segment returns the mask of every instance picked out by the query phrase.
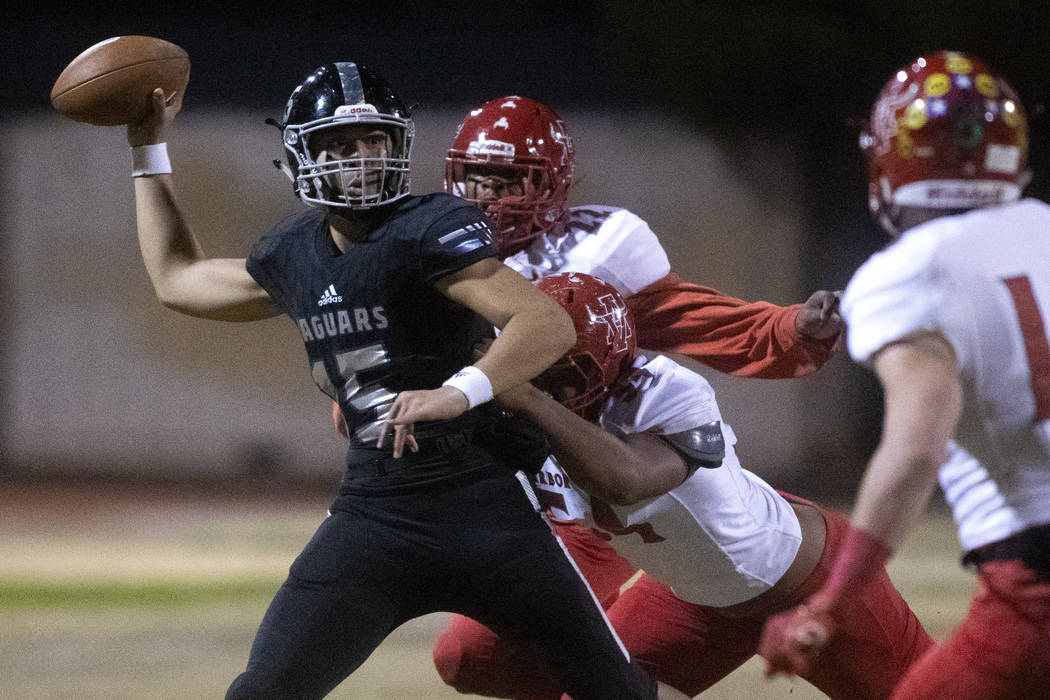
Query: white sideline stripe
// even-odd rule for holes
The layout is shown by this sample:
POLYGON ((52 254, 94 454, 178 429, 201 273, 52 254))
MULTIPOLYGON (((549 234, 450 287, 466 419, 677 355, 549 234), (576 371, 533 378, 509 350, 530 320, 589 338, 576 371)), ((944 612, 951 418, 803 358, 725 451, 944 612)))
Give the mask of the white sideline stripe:
POLYGON ((605 624, 625 658, 630 662, 631 656, 606 615, 590 584, 584 576, 562 540, 555 532, 554 527, 547 517, 545 511, 540 510, 539 502, 528 476, 519 469, 515 474, 530 501, 550 527, 553 535, 571 565, 586 588, 595 606, 600 613, 605 624))

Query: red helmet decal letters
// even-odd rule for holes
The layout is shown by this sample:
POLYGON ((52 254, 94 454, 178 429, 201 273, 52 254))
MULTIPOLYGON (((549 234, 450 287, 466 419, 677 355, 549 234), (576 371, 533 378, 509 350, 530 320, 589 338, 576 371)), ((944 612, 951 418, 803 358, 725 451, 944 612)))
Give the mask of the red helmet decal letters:
POLYGON ((591 323, 598 327, 605 326, 605 340, 613 352, 620 353, 625 352, 630 346, 630 342, 633 338, 633 329, 626 316, 624 304, 618 295, 604 294, 596 298, 596 304, 587 306, 591 319, 591 323))
POLYGON ((576 330, 577 342, 560 360, 535 380, 538 385, 551 392, 567 407, 585 418, 595 419, 611 389, 630 369, 636 353, 636 333, 633 319, 624 299, 614 287, 595 277, 581 273, 561 273, 544 277, 535 282, 536 286, 553 298, 568 312, 576 330), (564 399, 558 395, 558 389, 566 386, 574 390, 564 399))

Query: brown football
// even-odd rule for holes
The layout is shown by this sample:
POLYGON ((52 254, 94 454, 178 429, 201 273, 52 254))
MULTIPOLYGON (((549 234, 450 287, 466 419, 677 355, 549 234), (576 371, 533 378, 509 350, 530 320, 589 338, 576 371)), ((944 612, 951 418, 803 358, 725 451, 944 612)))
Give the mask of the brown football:
POLYGON ((114 37, 95 44, 73 59, 58 77, 51 91, 51 104, 60 113, 76 121, 103 126, 122 125, 137 120, 149 107, 150 93, 159 86, 169 100, 185 90, 189 80, 190 62, 187 52, 173 43, 153 37, 131 35, 114 37))

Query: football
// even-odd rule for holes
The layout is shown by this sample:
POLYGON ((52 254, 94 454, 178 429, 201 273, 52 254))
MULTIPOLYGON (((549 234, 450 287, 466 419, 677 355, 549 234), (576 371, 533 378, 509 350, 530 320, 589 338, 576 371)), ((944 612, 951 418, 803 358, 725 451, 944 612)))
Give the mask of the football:
POLYGON ((95 44, 73 59, 58 77, 51 91, 51 102, 55 110, 72 120, 103 126, 128 124, 142 116, 149 107, 150 95, 155 88, 161 87, 169 100, 185 90, 189 80, 190 62, 187 52, 173 43, 155 37, 130 35, 114 37, 95 44))

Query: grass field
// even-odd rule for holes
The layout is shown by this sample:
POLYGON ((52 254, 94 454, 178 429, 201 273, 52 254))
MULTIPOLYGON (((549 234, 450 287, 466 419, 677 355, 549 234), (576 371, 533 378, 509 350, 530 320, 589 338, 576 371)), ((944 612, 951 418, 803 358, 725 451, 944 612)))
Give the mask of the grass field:
MULTIPOLYGON (((221 698, 228 684, 243 667, 259 619, 292 560, 326 513, 326 495, 231 499, 214 495, 109 487, 103 489, 14 485, 0 490, 0 699, 116 700, 221 698)), ((891 563, 891 575, 932 635, 942 639, 965 612, 975 582, 958 567, 954 528, 948 515, 933 514, 891 563)), ((329 697, 358 700, 399 700, 465 698, 442 685, 431 665, 430 649, 446 618, 439 614, 414 620, 394 632, 360 670, 329 697)), ((738 700, 781 698, 800 700, 825 697, 803 681, 764 681, 759 661, 753 660, 702 696, 738 700)))

